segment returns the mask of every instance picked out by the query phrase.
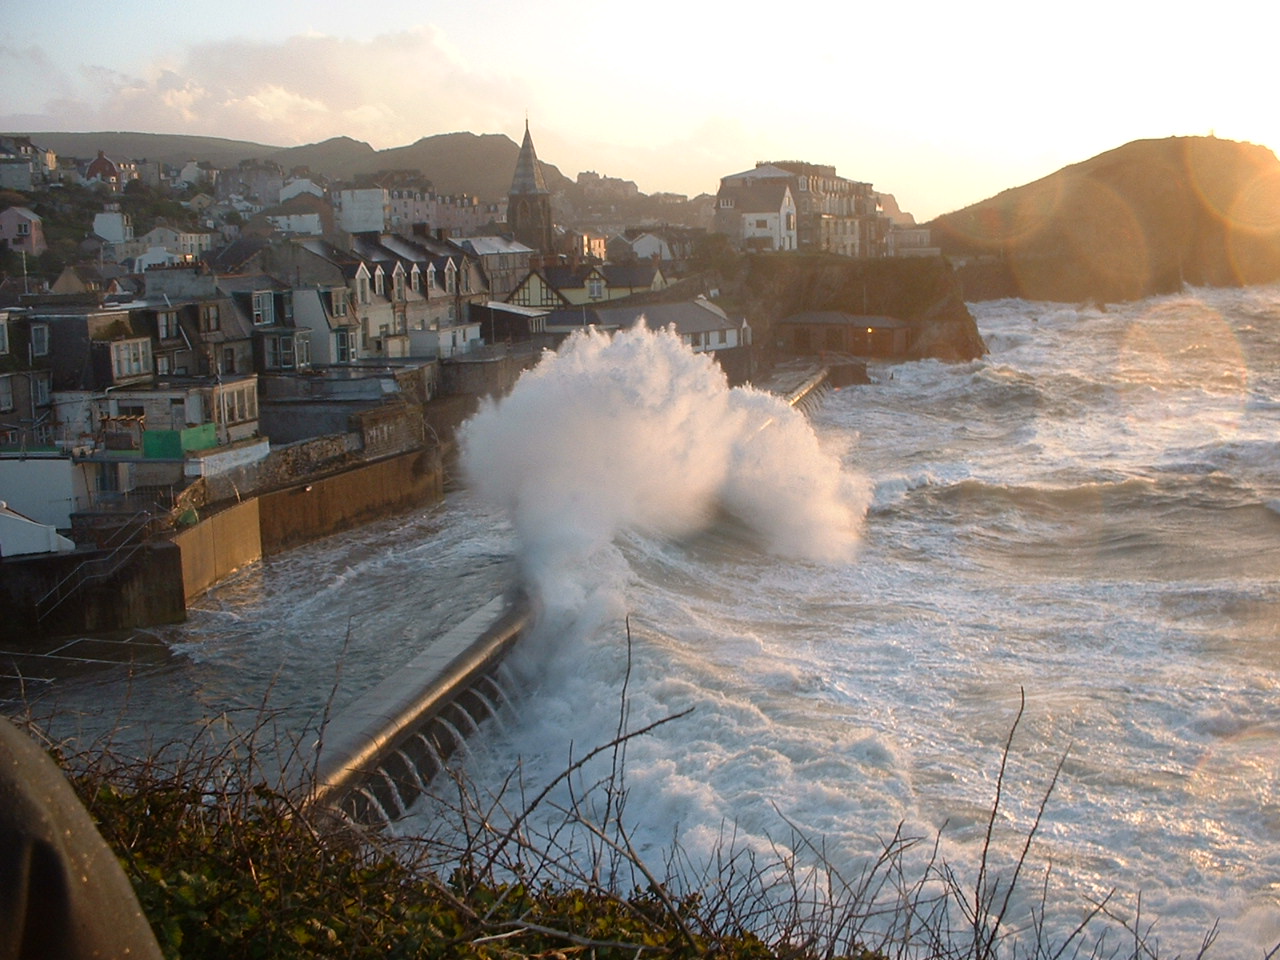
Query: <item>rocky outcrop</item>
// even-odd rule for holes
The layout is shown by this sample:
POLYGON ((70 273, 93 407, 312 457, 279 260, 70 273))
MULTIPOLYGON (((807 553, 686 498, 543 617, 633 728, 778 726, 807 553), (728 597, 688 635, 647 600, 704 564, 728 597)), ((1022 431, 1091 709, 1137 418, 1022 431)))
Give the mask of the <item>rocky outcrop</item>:
POLYGON ((918 258, 857 260, 830 255, 765 254, 746 257, 734 281, 726 285, 724 291, 754 323, 756 344, 767 345, 773 343, 772 321, 804 311, 837 311, 860 315, 887 316, 906 321, 914 326, 913 345, 909 359, 934 358, 952 361, 966 361, 983 355, 987 351, 950 265, 942 258, 918 258))
POLYGON ((934 242, 955 262, 968 301, 1008 296, 1060 301, 1120 301, 1175 291, 1184 284, 1224 286, 1270 282, 1280 278, 1280 162, 1267 147, 1208 137, 1136 141, 933 221, 934 242))

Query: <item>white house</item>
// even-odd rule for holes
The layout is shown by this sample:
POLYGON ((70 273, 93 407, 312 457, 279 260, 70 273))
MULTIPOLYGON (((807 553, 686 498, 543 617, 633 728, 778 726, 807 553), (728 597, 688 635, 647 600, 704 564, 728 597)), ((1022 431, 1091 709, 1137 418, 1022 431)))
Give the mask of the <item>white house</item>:
POLYGON ((717 199, 715 226, 718 231, 726 234, 739 247, 757 250, 788 251, 797 249, 797 207, 788 182, 780 177, 763 177, 739 181, 732 178, 724 178, 717 199))
POLYGON ((135 239, 131 217, 121 211, 119 204, 107 204, 104 211, 95 215, 93 223, 93 233, 109 243, 118 244, 126 243, 135 239))

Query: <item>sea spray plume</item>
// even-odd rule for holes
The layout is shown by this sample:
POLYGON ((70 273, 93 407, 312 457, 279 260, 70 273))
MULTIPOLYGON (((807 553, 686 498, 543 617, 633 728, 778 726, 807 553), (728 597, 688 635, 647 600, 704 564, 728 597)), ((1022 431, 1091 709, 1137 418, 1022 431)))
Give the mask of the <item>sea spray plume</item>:
POLYGON ((580 616, 591 606, 599 617, 617 615, 626 569, 612 542, 624 531, 682 537, 704 527, 721 507, 760 533, 771 551, 826 561, 851 558, 870 496, 866 483, 844 472, 838 457, 822 450, 807 421, 780 399, 754 390, 730 389, 721 369, 706 355, 695 354, 671 331, 649 331, 643 324, 612 336, 598 331, 580 332, 522 376, 508 398, 486 404, 461 430, 462 465, 469 484, 480 496, 510 515, 519 540, 523 573, 536 597, 548 611, 580 616))

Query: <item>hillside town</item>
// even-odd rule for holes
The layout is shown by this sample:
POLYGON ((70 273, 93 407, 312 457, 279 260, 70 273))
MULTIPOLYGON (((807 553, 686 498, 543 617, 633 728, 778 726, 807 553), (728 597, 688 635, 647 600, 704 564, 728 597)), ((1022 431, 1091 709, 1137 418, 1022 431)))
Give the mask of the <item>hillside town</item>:
MULTIPOLYGON (((820 164, 770 161, 722 178, 716 196, 659 198, 659 208, 677 203, 701 225, 625 218, 639 196, 634 183, 583 172, 572 205, 549 187, 527 126, 505 198, 440 195, 423 172, 401 170, 344 182, 254 159, 224 170, 196 158, 182 166, 109 156, 62 157, 22 136, 0 137, 0 551, 8 597, 25 629, 44 629, 71 610, 86 610, 83 593, 119 579, 142 545, 170 537, 232 506, 403 457, 437 481, 385 495, 352 494, 308 522, 291 509, 274 523, 259 515, 252 547, 209 568, 185 555, 178 599, 151 617, 181 616, 183 604, 239 563, 439 490, 452 431, 482 396, 501 394, 546 350, 580 328, 619 330, 641 322, 672 328, 694 351, 712 354, 734 383, 759 373, 761 348, 752 335, 763 319, 770 330, 788 318, 752 318, 725 310, 706 269, 717 253, 819 251, 855 259, 937 255, 927 232, 886 195, 820 164), (59 562, 22 580, 12 563, 53 556, 59 562)), ((900 353, 905 335, 898 321, 829 316, 804 318, 769 345, 804 353, 821 341, 854 354, 900 353)), ((74 629, 105 625, 72 620, 74 629)), ((127 626, 130 614, 104 624, 127 626)))

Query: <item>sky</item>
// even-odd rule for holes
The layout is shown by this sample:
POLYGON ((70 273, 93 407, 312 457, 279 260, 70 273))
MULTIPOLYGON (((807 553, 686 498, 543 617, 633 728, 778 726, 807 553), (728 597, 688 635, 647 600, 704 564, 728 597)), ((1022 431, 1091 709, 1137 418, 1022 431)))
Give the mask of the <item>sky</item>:
POLYGON ((105 5, 74 0, 0 0, 0 132, 121 130, 206 135, 289 147, 345 134, 382 150, 448 131, 504 134, 519 143, 528 120, 539 157, 571 178, 586 170, 635 181, 642 192, 715 193, 720 177, 752 168, 760 160, 797 160, 832 165, 842 177, 871 184, 923 222, 1137 139, 1209 135, 1280 148, 1280 111, 1275 104, 1274 55, 1280 4, 1233 0, 1208 3, 1075 0, 859 3, 855 0, 730 5, 693 0, 636 3, 490 0, 382 0, 372 8, 326 0, 223 0, 213 6, 121 0, 105 5))

